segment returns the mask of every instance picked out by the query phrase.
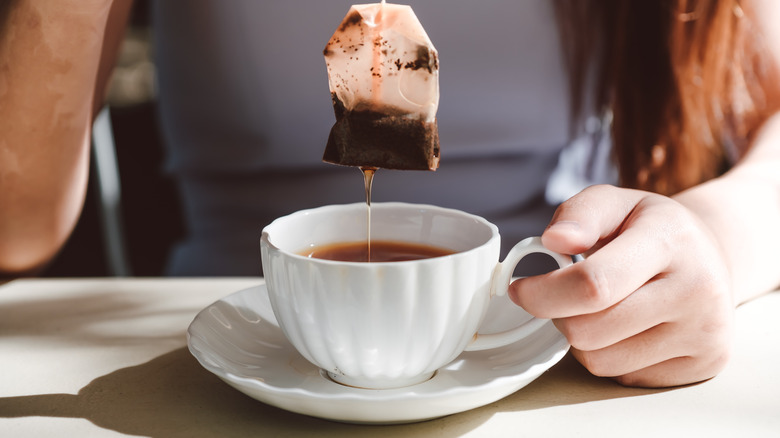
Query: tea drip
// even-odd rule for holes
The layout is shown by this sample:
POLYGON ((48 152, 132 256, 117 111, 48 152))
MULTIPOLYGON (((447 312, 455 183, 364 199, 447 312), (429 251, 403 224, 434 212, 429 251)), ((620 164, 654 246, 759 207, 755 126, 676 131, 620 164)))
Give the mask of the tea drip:
POLYGON ((375 174, 378 169, 374 167, 361 166, 360 168, 364 178, 365 191, 367 211, 367 225, 366 254, 366 261, 371 262, 371 196, 373 180, 375 174))

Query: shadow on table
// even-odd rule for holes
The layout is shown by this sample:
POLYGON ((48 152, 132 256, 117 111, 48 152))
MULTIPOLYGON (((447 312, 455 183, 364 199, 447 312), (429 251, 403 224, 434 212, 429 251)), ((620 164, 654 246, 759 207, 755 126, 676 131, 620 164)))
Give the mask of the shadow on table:
POLYGON ((0 305, 3 315, 0 319, 0 336, 23 336, 47 338, 56 338, 57 342, 84 345, 137 345, 152 342, 180 342, 183 336, 179 330, 149 334, 147 330, 141 330, 139 334, 128 328, 132 326, 131 321, 141 319, 148 322, 158 318, 188 317, 195 309, 184 308, 175 310, 165 309, 156 311, 149 308, 149 302, 129 288, 125 288, 121 292, 107 285, 104 290, 94 289, 89 292, 79 291, 78 296, 36 297, 26 300, 20 300, 0 305))
POLYGON ((569 356, 527 387, 508 397, 485 407, 449 417, 423 423, 389 426, 363 426, 337 423, 292 413, 258 402, 233 389, 201 367, 185 348, 180 348, 140 365, 121 369, 96 379, 80 390, 78 394, 50 394, 0 398, 0 418, 11 418, 37 416, 51 417, 84 418, 100 427, 127 434, 154 437, 207 437, 262 436, 270 432, 285 431, 285 435, 356 436, 369 433, 373 436, 412 436, 423 433, 427 436, 458 436, 477 428, 497 412, 541 409, 556 405, 582 403, 599 399, 637 396, 654 393, 658 390, 624 388, 609 380, 593 377, 569 356), (565 401, 554 395, 566 394, 565 401))

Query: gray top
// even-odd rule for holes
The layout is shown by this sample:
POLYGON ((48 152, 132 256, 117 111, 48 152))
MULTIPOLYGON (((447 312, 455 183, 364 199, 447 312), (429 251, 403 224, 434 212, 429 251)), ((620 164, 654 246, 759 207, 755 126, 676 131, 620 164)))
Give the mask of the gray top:
MULTIPOLYGON (((300 209, 333 203, 362 202, 362 177, 357 169, 321 163, 321 156, 334 119, 322 50, 353 2, 342 0, 292 0, 268 2, 253 0, 192 0, 185 3, 167 1, 153 2, 161 120, 168 151, 167 167, 179 184, 190 235, 175 250, 168 270, 171 275, 260 275, 259 242, 262 227, 278 216, 300 209)), ((441 97, 438 115, 442 158, 439 171, 378 171, 374 184, 374 202, 399 201, 429 203, 462 209, 486 217, 501 228, 505 248, 523 237, 541 232, 554 209, 543 199, 548 180, 568 139, 569 98, 557 31, 550 2, 543 0, 498 0, 483 2, 464 0, 419 0, 411 5, 439 52, 441 97)))

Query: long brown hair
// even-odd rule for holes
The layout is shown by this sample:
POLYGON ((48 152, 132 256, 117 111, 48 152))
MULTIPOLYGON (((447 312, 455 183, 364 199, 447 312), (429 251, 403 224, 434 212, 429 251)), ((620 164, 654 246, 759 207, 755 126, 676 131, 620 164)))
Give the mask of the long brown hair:
POLYGON ((597 110, 611 109, 613 153, 618 165, 621 185, 670 195, 715 177, 746 152, 756 131, 769 115, 780 107, 778 74, 747 1, 731 0, 557 0, 556 10, 570 74, 575 119, 584 112, 584 89, 591 78, 596 85, 594 99, 597 110))

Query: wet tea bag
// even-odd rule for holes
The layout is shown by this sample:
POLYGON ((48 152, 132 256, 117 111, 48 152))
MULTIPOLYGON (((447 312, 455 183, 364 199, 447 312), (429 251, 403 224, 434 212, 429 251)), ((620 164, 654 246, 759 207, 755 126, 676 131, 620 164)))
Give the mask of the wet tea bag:
POLYGON ((323 160, 331 163, 353 166, 416 170, 436 170, 439 160, 439 142, 436 115, 439 99, 438 54, 410 6, 393 4, 377 3, 352 6, 348 13, 329 41, 324 51, 336 121, 330 133, 323 160))

